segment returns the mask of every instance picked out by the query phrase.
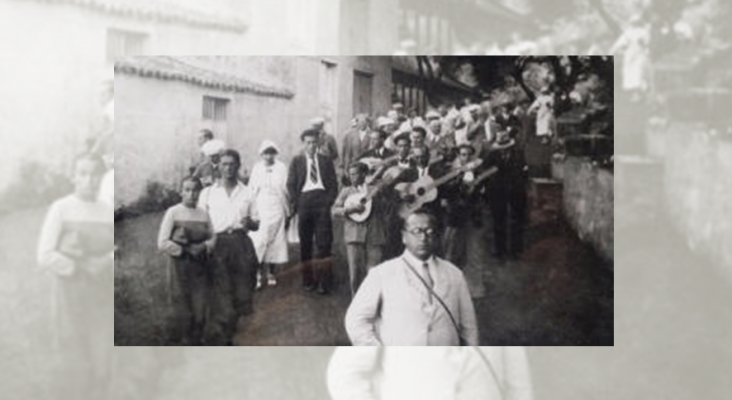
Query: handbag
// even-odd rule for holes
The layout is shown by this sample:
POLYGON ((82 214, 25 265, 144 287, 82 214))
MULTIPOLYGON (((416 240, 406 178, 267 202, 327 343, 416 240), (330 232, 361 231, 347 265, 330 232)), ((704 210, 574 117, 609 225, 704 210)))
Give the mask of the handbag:
POLYGON ((404 261, 412 272, 413 272, 422 283, 429 292, 432 297, 434 297, 443 308, 446 312, 452 323, 456 331, 459 338, 459 346, 467 346, 468 344, 466 340, 463 336, 461 330, 454 317, 454 316, 443 300, 415 269, 404 257, 403 259, 404 261))

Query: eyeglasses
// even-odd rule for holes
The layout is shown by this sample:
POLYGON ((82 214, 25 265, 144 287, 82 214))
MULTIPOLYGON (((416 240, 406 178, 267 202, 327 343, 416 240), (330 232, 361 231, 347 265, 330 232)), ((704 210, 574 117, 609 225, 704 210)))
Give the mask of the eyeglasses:
POLYGON ((415 236, 420 236, 433 237, 436 235, 436 231, 432 228, 414 228, 416 229, 406 230, 406 231, 411 234, 415 236))

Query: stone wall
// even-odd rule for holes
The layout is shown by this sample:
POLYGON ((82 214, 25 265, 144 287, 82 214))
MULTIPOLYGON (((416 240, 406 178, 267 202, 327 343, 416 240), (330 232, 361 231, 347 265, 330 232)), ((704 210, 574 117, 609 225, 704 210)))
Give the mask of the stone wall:
POLYGON ((670 220, 687 239, 689 246, 694 250, 709 257, 718 265, 728 268, 732 263, 732 221, 729 217, 732 213, 732 141, 718 137, 711 137, 700 126, 686 125, 675 125, 667 127, 664 137, 656 140, 663 140, 665 153, 663 157, 664 175, 665 204, 670 220))
POLYGON ((585 158, 575 157, 568 157, 564 165, 564 194, 563 194, 565 214, 570 223, 575 229, 582 240, 591 243, 603 257, 609 260, 614 260, 614 175, 612 171, 592 165, 591 161, 585 158))

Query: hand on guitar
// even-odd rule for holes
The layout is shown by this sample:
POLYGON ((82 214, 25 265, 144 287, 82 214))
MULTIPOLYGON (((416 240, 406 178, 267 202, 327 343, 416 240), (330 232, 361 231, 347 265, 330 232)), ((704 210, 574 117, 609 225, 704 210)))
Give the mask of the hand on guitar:
POLYGON ((363 205, 365 204, 358 203, 349 207, 345 210, 346 215, 352 214, 356 214, 364 212, 367 208, 363 205))

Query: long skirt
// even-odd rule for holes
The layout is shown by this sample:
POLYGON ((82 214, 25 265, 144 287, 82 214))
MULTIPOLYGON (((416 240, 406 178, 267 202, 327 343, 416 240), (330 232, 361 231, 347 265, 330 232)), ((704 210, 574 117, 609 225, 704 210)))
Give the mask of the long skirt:
POLYGON ((257 205, 260 216, 260 226, 258 231, 249 233, 255 248, 259 262, 261 263, 282 264, 288 262, 288 245, 285 226, 286 222, 285 208, 282 197, 262 193, 257 200, 257 205))

